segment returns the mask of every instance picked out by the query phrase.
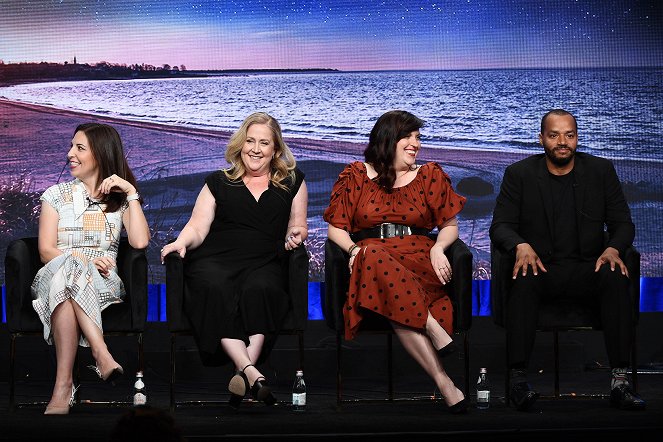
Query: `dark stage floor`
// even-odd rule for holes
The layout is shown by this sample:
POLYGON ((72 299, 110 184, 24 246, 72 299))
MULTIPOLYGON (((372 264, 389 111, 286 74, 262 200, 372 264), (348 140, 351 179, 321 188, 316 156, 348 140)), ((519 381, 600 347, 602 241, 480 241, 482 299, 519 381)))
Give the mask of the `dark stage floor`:
MULTIPOLYGON (((393 402, 380 401, 386 396, 385 356, 382 336, 345 344, 344 352, 344 398, 374 398, 374 402, 336 404, 334 338, 322 327, 314 326, 306 338, 305 372, 308 388, 308 409, 302 413, 292 411, 288 402, 298 359, 294 340, 284 336, 263 372, 271 379, 280 403, 273 407, 246 402, 237 413, 225 405, 230 368, 201 368, 189 338, 178 340, 178 367, 177 401, 217 400, 217 405, 178 407, 172 416, 186 440, 297 440, 341 438, 348 440, 515 440, 582 440, 601 438, 628 438, 629 442, 658 438, 663 430, 663 376, 646 363, 641 367, 649 373, 639 375, 639 390, 648 403, 645 411, 623 411, 610 408, 607 399, 595 396, 608 391, 609 373, 592 355, 603 353, 601 345, 573 338, 563 341, 561 392, 595 394, 589 398, 541 398, 531 412, 519 412, 503 403, 504 375, 501 342, 504 336, 485 321, 477 320, 471 338, 471 384, 475 381, 479 366, 487 366, 493 386, 492 404, 489 410, 474 409, 475 395, 471 393, 472 407, 467 415, 450 415, 441 401, 413 401, 402 398, 430 398, 435 392, 432 384, 418 367, 414 366, 397 344, 394 349, 395 396, 400 399, 393 402)), ((0 385, 0 440, 108 440, 120 417, 131 410, 130 405, 77 404, 68 416, 43 416, 43 405, 18 408, 13 414, 8 411, 8 385, 3 375, 0 385)), ((17 366, 17 401, 43 401, 48 399, 51 387, 48 349, 37 340, 31 341, 20 342, 19 355, 23 362, 17 366)), ((146 334, 146 362, 145 378, 150 406, 169 411, 168 337, 161 328, 146 334)), ((131 399, 133 376, 124 377, 114 386, 102 384, 81 368, 81 400, 118 401, 131 399)), ((553 379, 548 344, 544 339, 537 347, 536 370, 530 377, 531 383, 545 395, 552 394, 553 379)), ((448 370, 459 386, 464 383, 461 359, 453 355, 447 363, 448 370)), ((109 344, 121 358, 126 357, 125 368, 132 373, 131 350, 113 342, 109 344)), ((643 353, 655 354, 661 345, 644 343, 643 353)), ((660 330, 658 318, 651 324, 660 330)))

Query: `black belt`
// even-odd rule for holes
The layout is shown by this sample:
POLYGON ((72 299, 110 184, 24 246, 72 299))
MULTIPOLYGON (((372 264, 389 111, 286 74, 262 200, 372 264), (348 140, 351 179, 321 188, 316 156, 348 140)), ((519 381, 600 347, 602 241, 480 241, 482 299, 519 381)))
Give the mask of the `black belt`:
POLYGON ((375 227, 368 229, 364 229, 357 232, 351 233, 351 236, 354 241, 359 241, 368 238, 381 238, 381 239, 399 236, 414 235, 420 235, 427 236, 430 231, 424 228, 414 227, 399 224, 383 223, 375 227))

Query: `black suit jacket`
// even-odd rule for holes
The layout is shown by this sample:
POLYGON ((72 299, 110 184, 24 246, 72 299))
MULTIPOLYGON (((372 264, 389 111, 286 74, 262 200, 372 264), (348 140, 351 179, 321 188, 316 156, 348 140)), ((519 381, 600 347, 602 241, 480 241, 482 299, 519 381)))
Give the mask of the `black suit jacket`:
MULTIPOLYGON (((551 261, 553 250, 552 213, 552 200, 549 174, 546 165, 545 154, 538 154, 526 158, 511 165, 506 168, 494 211, 490 231, 491 242, 505 251, 513 251, 516 245, 526 242, 532 246, 544 264, 551 261)), ((622 257, 625 250, 634 241, 635 229, 621 185, 611 161, 576 151, 574 168, 575 180, 573 187, 577 211, 576 215, 580 244, 580 252, 582 260, 596 260, 608 246, 616 248, 622 257), (608 234, 608 240, 606 245, 605 236, 606 227, 608 234)))

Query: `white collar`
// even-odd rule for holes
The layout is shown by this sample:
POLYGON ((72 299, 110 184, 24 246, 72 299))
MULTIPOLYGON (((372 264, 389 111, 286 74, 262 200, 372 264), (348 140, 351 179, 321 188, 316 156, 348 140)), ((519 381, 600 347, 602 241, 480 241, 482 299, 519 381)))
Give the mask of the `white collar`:
POLYGON ((90 205, 90 201, 95 201, 89 195, 86 189, 84 184, 77 177, 72 183, 72 196, 73 208, 74 214, 76 219, 82 215, 90 205))

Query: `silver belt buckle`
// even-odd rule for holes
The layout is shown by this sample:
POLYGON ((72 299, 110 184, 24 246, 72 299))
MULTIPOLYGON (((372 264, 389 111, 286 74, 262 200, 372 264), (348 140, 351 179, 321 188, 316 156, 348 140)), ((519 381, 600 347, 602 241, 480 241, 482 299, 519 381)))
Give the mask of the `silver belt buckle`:
POLYGON ((393 232, 393 225, 389 223, 383 223, 381 224, 380 225, 380 238, 382 239, 389 238, 391 233, 393 232))
POLYGON ((411 235, 411 230, 409 226, 398 225, 390 223, 381 223, 380 226, 380 237, 381 239, 394 237, 397 236, 411 235))

